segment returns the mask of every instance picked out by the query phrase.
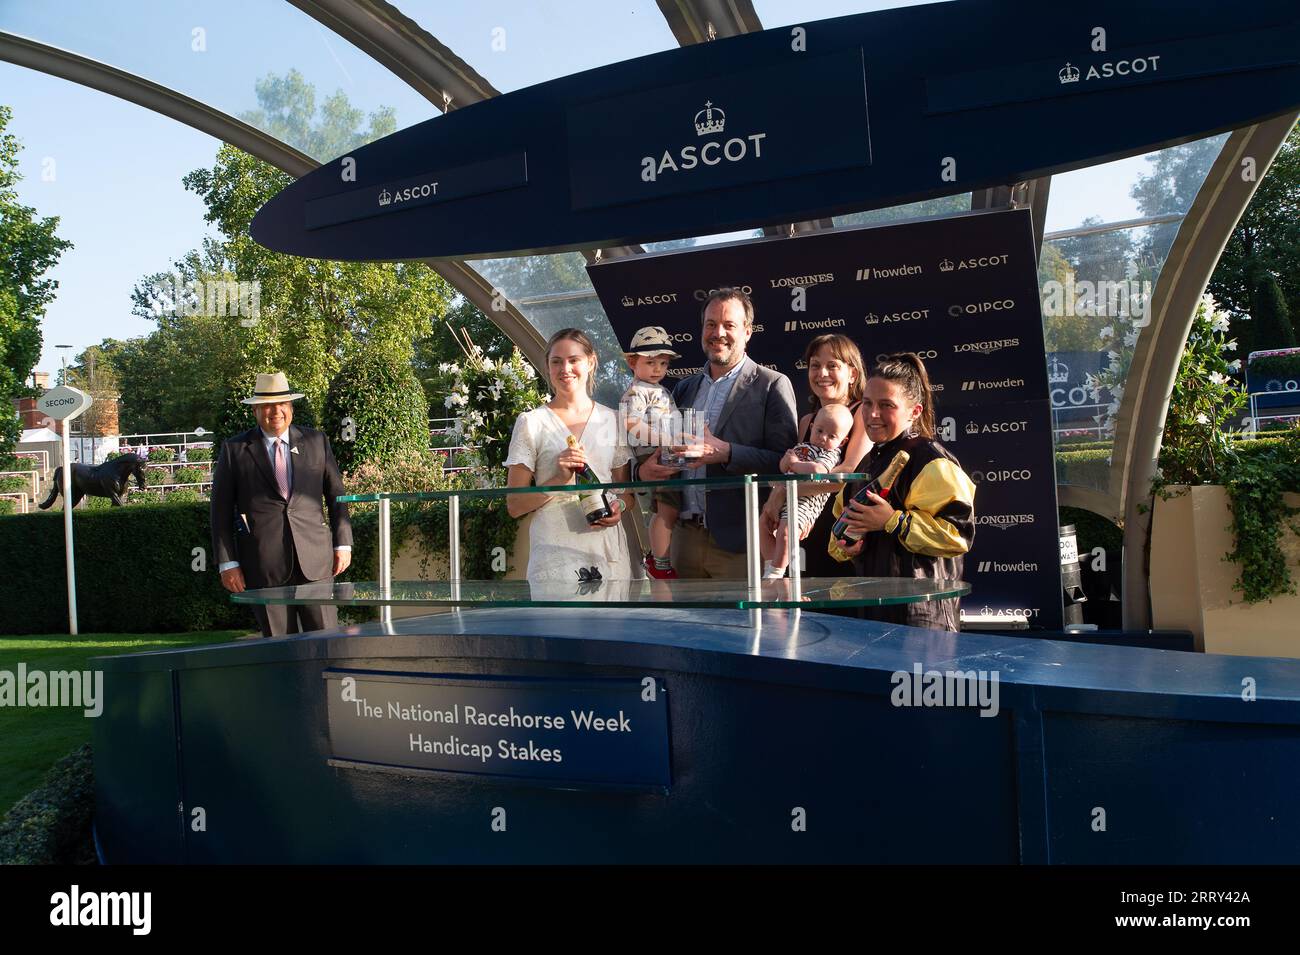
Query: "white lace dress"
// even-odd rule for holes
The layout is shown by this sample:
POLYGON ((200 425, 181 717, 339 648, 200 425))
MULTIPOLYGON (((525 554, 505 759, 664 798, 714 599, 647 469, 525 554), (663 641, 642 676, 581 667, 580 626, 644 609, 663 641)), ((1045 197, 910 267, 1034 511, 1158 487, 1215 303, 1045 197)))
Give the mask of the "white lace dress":
MULTIPOLYGON (((526 576, 530 582, 579 587, 578 569, 596 567, 605 581, 632 579, 632 573, 625 533, 621 526, 600 528, 588 525, 576 494, 554 494, 548 503, 534 511, 530 529, 530 556, 526 576)), ((535 484, 544 481, 558 470, 557 458, 567 447, 569 429, 549 407, 542 406, 517 417, 505 465, 521 464, 533 471, 535 484)), ((616 413, 611 409, 597 403, 583 431, 577 435, 583 446, 589 464, 602 483, 611 482, 613 469, 629 462, 633 458, 626 443, 619 440, 616 413)))

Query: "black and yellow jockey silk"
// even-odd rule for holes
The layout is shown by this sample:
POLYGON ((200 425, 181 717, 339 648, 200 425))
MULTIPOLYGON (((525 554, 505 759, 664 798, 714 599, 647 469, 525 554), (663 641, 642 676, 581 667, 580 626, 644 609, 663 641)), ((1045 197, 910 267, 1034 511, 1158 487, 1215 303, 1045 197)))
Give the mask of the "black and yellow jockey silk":
MULTIPOLYGON (((885 499, 896 509, 882 530, 865 535, 861 552, 851 559, 858 576, 945 579, 961 580, 964 555, 969 551, 974 537, 974 485, 951 453, 934 439, 904 435, 874 447, 854 470, 878 475, 899 451, 907 451, 911 457, 885 499)), ((953 630, 958 629, 958 602, 954 599, 875 610, 867 616, 888 621, 953 630)), ((862 486, 851 482, 841 492, 833 506, 838 517, 844 505, 862 486)), ((834 539, 828 542, 828 553, 838 561, 850 560, 834 539)))

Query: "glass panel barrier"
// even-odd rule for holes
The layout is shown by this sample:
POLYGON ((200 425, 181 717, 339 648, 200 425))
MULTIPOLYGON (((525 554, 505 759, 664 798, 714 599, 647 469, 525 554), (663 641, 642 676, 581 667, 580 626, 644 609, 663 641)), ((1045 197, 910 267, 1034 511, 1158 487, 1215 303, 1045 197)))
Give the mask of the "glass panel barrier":
POLYGON ((965 596, 971 587, 962 581, 901 578, 805 578, 798 596, 792 579, 765 580, 754 590, 743 580, 606 580, 538 583, 525 580, 469 581, 394 581, 388 589, 375 582, 340 582, 322 581, 299 585, 245 591, 232 597, 233 602, 247 604, 321 604, 343 606, 500 607, 564 607, 576 605, 597 605, 619 607, 670 606, 676 609, 813 609, 896 605, 965 596))

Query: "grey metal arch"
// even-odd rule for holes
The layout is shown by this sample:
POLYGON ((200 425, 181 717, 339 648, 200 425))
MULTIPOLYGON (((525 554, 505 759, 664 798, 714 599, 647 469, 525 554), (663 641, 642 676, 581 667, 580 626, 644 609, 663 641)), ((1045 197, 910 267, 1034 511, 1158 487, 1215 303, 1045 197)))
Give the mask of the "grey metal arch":
POLYGON ((1181 224, 1152 295, 1150 325, 1138 341, 1117 420, 1112 465, 1112 497, 1117 498, 1124 515, 1124 628, 1144 629, 1150 626, 1150 597, 1146 550, 1151 515, 1139 510, 1149 499, 1151 481, 1155 474, 1168 402, 1197 303, 1234 228, 1300 114, 1289 114, 1234 131, 1225 143, 1181 224), (1254 159, 1255 177, 1247 181, 1242 174, 1244 160, 1254 159))
MULTIPOLYGON (((0 31, 0 59, 92 88, 169 117, 245 151, 297 178, 318 167, 318 161, 237 119, 151 81, 81 55, 0 31)), ((425 261, 495 323, 537 368, 544 364, 544 339, 511 302, 495 294, 492 285, 462 261, 425 261)))
POLYGON ((287 0, 293 5, 375 59, 441 110, 454 109, 497 96, 499 92, 481 75, 425 29, 384 0, 287 0))

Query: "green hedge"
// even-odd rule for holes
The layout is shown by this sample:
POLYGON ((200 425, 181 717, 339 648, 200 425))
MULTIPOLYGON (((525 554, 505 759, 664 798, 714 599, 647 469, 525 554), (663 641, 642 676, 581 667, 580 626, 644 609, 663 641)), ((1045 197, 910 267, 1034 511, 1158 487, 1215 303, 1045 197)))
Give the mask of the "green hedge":
MULTIPOLYGON (((246 627, 253 621, 247 608, 232 604, 220 584, 211 547, 207 502, 147 504, 73 512, 79 629, 86 632, 179 632, 246 627), (192 569, 194 547, 204 548, 207 569, 201 573, 192 569)), ((0 577, 0 604, 11 609, 0 616, 0 633, 63 633, 67 627, 66 584, 62 514, 58 510, 0 517, 0 553, 6 554, 6 573, 0 577)))
POLYGON ((83 745, 54 765, 39 788, 16 803, 0 822, 0 864, 52 865, 93 864, 97 861, 94 852, 92 829, 94 806, 93 758, 90 745, 83 745))
MULTIPOLYGON (((169 493, 165 504, 141 503, 119 508, 107 507, 74 511, 78 615, 81 631, 120 633, 198 631, 252 626, 248 607, 232 604, 218 577, 210 539, 208 502, 182 500, 196 491, 183 489, 169 493), (194 547, 203 547, 206 557, 206 572, 192 570, 194 547)), ((0 598, 6 606, 23 608, 21 613, 0 614, 0 633, 63 632, 67 625, 62 512, 53 511, 0 518, 0 553, 25 555, 0 580, 0 598)), ((491 550, 499 546, 511 553, 519 523, 508 516, 501 498, 466 498, 462 503, 462 571, 467 579, 501 578, 491 567, 491 550)), ((447 505, 433 502, 420 505, 396 504, 393 509, 394 554, 408 539, 418 539, 426 555, 447 553, 447 505)), ((373 505, 356 508, 352 516, 354 538, 353 563, 343 580, 377 580, 377 514, 373 505)), ((344 614, 352 620, 370 615, 344 614)))

